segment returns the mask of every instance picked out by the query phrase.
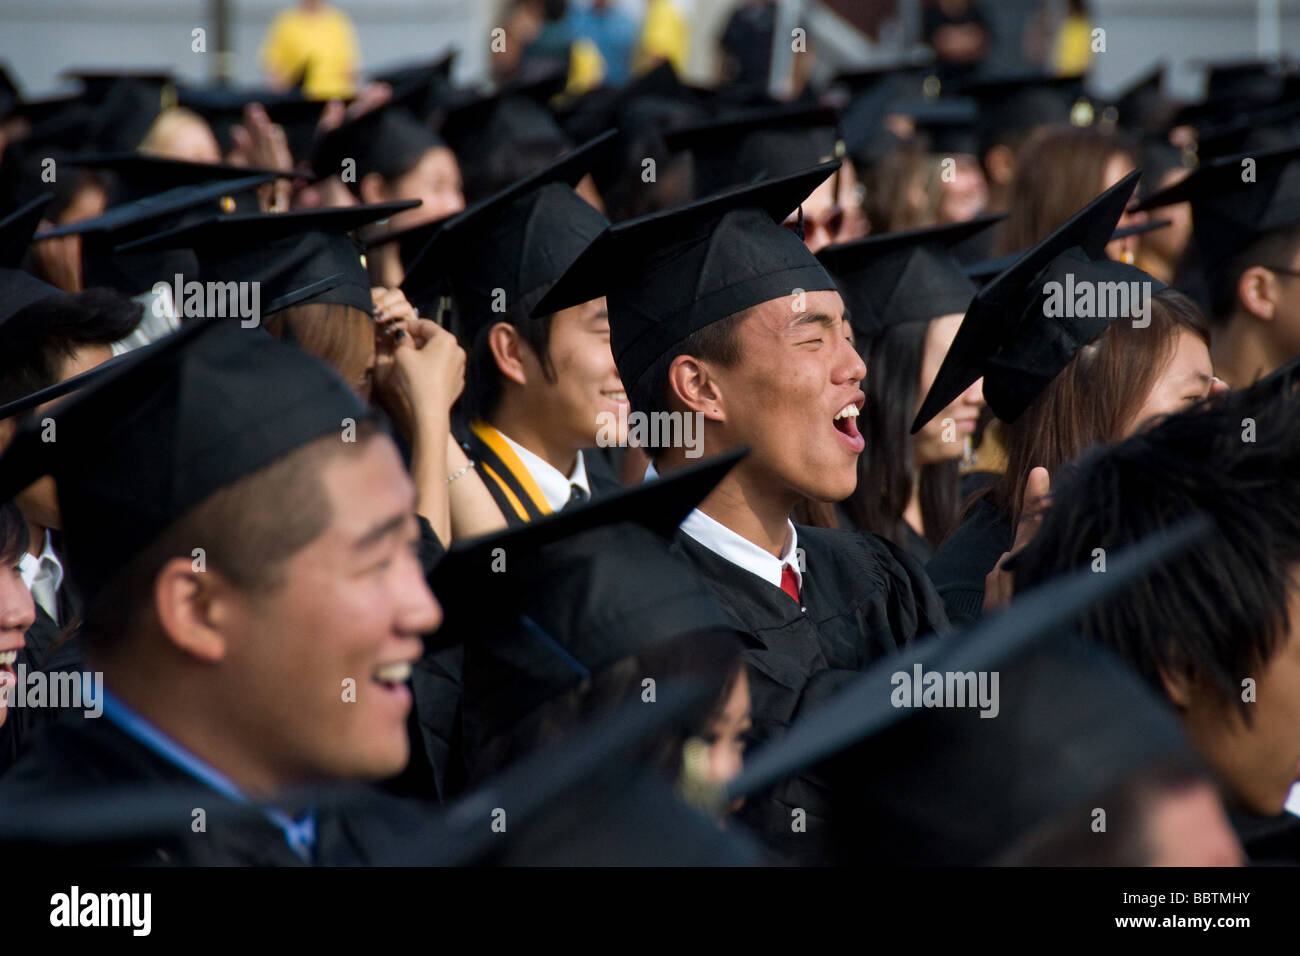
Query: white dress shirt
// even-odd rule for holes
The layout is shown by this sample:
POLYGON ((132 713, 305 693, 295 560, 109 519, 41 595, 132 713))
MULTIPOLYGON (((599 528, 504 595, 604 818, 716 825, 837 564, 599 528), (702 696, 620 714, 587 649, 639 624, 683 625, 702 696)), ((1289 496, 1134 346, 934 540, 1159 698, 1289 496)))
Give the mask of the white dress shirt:
POLYGON ((548 462, 498 431, 518 456, 521 462, 537 483, 552 510, 559 511, 570 501, 572 485, 578 485, 590 499, 591 493, 582 452, 577 453, 575 468, 567 478, 548 462))
POLYGON ((57 595, 63 580, 64 570, 60 560, 52 547, 51 536, 48 528, 45 533, 43 550, 39 556, 34 556, 29 553, 23 555, 19 563, 20 576, 35 600, 50 618, 57 624, 61 623, 59 619, 57 595))
MULTIPOLYGON (((680 524, 680 529, 698 543, 734 565, 760 577, 779 589, 785 567, 791 568, 802 593, 802 574, 798 564, 797 535, 793 522, 787 520, 789 535, 781 556, 777 557, 696 508, 680 524)), ((645 476, 646 481, 659 477, 652 462, 648 467, 645 476)))

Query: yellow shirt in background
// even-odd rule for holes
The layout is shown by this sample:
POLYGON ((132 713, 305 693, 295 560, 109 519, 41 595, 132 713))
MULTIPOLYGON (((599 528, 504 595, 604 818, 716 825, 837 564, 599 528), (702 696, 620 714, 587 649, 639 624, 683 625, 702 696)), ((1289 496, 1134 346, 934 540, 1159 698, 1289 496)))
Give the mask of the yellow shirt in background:
POLYGON ((354 92, 354 76, 358 67, 358 46, 354 29, 348 16, 337 8, 325 7, 315 14, 299 9, 287 10, 278 15, 272 23, 265 38, 261 54, 264 67, 279 82, 292 81, 306 70, 303 90, 309 99, 325 99, 351 96, 354 92))
POLYGON ((1075 76, 1086 72, 1091 62, 1092 53, 1091 26, 1087 19, 1081 16, 1070 16, 1063 23, 1054 40, 1052 55, 1052 64, 1057 76, 1075 76))
POLYGON ((633 71, 638 74, 646 72, 660 60, 665 60, 671 64, 678 76, 684 76, 689 45, 686 20, 671 0, 649 0, 637 49, 634 58, 633 71))

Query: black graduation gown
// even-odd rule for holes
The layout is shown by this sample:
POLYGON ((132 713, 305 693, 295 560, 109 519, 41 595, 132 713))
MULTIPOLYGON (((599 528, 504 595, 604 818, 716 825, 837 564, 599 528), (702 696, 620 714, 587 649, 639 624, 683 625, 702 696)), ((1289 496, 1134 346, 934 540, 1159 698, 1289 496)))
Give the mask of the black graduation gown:
MULTIPOLYGON (((950 630, 942 603, 921 567, 893 544, 873 534, 798 526, 797 537, 805 558, 801 607, 779 588, 722 558, 680 531, 673 547, 701 572, 745 638, 752 701, 753 741, 756 746, 783 733, 804 704, 805 691, 830 671, 856 672, 918 637, 950 630)), ((739 816, 779 854, 795 863, 828 863, 829 794, 815 772, 779 784, 770 791, 747 801, 739 816), (805 811, 806 832, 795 832, 796 809, 805 811)))
POLYGON ((985 498, 974 503, 961 523, 939 547, 926 569, 944 603, 950 620, 955 627, 963 628, 981 618, 984 598, 985 577, 993 570, 1002 554, 1010 550, 1014 542, 1014 530, 1010 519, 985 498))
POLYGON ((1233 811, 1229 817, 1246 853, 1250 865, 1263 866, 1300 866, 1300 817, 1285 812, 1275 817, 1262 817, 1233 811))
MULTIPOLYGON (((38 806, 40 802, 109 793, 118 788, 146 788, 161 795, 190 792, 200 782, 127 735, 109 720, 102 718, 46 727, 43 739, 0 780, 0 808, 38 806)), ((188 815, 158 836, 107 839, 101 846, 68 848, 66 861, 84 865, 198 865, 301 866, 306 862, 291 850, 282 831, 267 818, 234 824, 216 819, 201 834, 192 831, 192 817, 188 815)), ((372 807, 351 813, 318 810, 316 863, 324 865, 363 865, 375 862, 374 850, 391 850, 398 834, 418 828, 426 818, 413 806, 395 799, 384 799, 372 807)), ((6 844, 6 860, 29 855, 44 866, 60 859, 61 849, 48 846, 18 846, 6 844)), ((229 806, 228 798, 212 790, 208 807, 229 806)))
POLYGON ((909 523, 903 522, 904 549, 909 556, 920 565, 924 566, 934 556, 934 549, 927 538, 916 532, 909 523))

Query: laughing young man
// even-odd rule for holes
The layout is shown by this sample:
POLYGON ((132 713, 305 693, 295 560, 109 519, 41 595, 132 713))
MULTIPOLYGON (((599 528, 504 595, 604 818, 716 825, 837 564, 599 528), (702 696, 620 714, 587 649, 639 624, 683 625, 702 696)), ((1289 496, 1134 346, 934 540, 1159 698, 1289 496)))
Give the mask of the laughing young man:
MULTIPOLYGON (((794 526, 789 515, 800 497, 839 502, 853 491, 863 440, 856 427, 865 367, 846 338, 844 306, 832 279, 794 233, 779 224, 835 167, 829 164, 614 226, 584 254, 536 307, 539 313, 606 294, 609 307, 613 351, 634 412, 699 416, 705 457, 746 445, 751 452, 682 524, 675 547, 712 585, 747 639, 756 743, 780 735, 797 713, 810 686, 843 679, 917 636, 949 627, 940 602, 921 568, 891 544, 873 535, 794 526)), ((742 814, 780 852, 799 861, 824 862, 826 793, 811 773, 748 803, 742 814)), ((686 463, 687 448, 653 448, 654 471, 668 473, 686 463)))
MULTIPOLYGON (((391 777, 407 763, 410 692, 403 684, 423 647, 420 635, 439 626, 440 613, 418 563, 414 489, 393 442, 368 423, 365 409, 340 376, 295 347, 221 321, 195 324, 124 359, 102 378, 45 412, 57 424, 57 442, 42 442, 39 421, 23 426, 0 462, 0 499, 49 472, 55 477, 64 529, 68 572, 85 597, 84 648, 88 667, 104 675, 104 715, 70 726, 58 725, 0 780, 0 805, 34 807, 72 797, 109 801, 118 788, 203 789, 208 812, 247 800, 274 801, 300 786, 391 777)), ((368 847, 351 821, 334 812, 283 806, 248 825, 193 827, 191 818, 163 819, 157 837, 111 847, 106 863, 283 864, 366 861, 368 847)))
POLYGON ((541 171, 477 203, 440 226, 408 271, 402 289, 425 314, 437 314, 445 295, 454 303, 454 330, 468 354, 465 391, 461 404, 465 419, 467 450, 510 525, 520 524, 617 487, 618 481, 600 456, 589 453, 600 437, 602 421, 626 422, 626 397, 610 349, 610 322, 602 295, 533 317, 529 312, 551 285, 609 223, 572 188, 587 171, 600 139, 575 149, 541 171))

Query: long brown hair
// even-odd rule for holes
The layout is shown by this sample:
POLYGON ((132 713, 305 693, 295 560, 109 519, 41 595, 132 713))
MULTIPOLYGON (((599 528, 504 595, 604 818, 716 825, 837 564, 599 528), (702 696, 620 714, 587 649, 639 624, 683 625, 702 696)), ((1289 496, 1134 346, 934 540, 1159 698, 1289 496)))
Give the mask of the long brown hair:
POLYGON ((1138 328, 1125 319, 1114 322, 1098 338, 1084 348, 1012 424, 1005 424, 1002 430, 1008 468, 990 490, 994 505, 1017 522, 1030 469, 1041 465, 1051 474, 1093 445, 1120 439, 1174 354, 1179 330, 1190 330, 1209 345, 1209 328, 1205 317, 1190 298, 1172 289, 1165 289, 1152 295, 1149 326, 1138 328))
POLYGON ((1137 166, 1137 154, 1127 141, 1114 134, 1093 128, 1048 127, 1036 131, 1019 151, 1010 193, 1008 218, 998 227, 995 256, 1018 252, 1042 240, 1103 191, 1106 166, 1116 154, 1124 156, 1137 166))
POLYGON ((334 303, 308 303, 283 309, 266 318, 264 327, 277 338, 292 338, 306 351, 334 367, 354 389, 362 388, 375 350, 375 327, 369 315, 352 306, 334 303))

